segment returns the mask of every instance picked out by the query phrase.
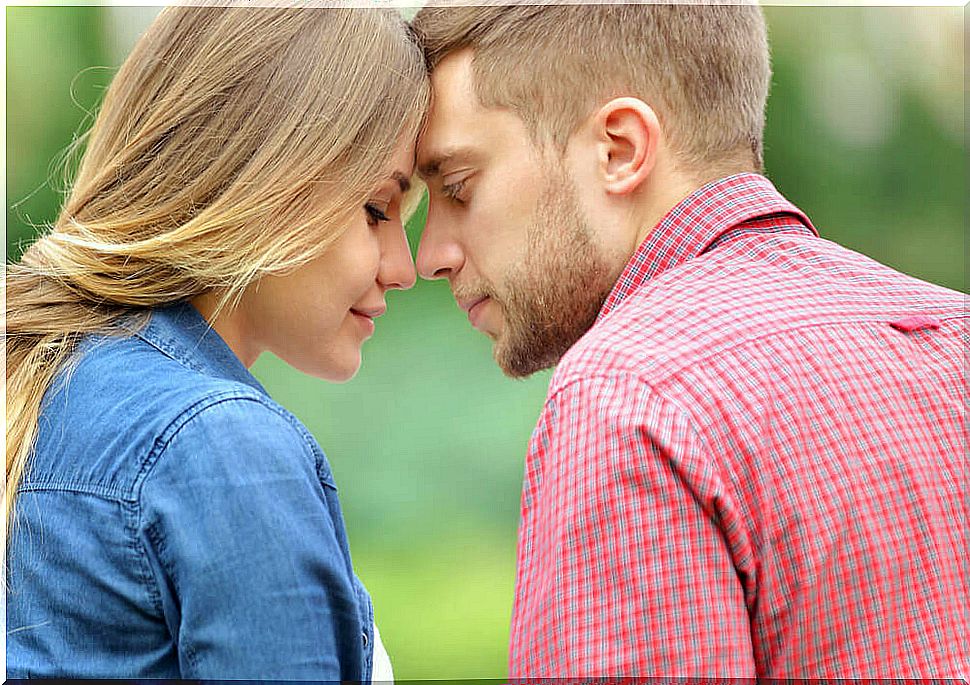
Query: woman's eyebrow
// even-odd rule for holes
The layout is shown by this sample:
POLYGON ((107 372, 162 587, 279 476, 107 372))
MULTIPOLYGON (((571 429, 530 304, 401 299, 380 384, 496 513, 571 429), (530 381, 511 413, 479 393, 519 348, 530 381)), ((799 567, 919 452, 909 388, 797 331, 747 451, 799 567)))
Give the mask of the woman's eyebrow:
POLYGON ((411 186, 411 181, 406 175, 399 171, 395 171, 391 176, 392 180, 397 182, 401 190, 402 194, 407 193, 411 186))

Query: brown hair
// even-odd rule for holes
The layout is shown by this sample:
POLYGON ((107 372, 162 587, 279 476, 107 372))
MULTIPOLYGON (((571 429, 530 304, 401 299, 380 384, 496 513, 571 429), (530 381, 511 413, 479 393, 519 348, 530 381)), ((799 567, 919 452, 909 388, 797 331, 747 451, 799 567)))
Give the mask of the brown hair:
POLYGON ((5 323, 7 397, 5 513, 9 535, 14 498, 33 447, 42 398, 84 334, 97 331, 118 333, 131 314, 212 291, 219 294, 223 306, 231 306, 249 284, 266 274, 283 274, 319 256, 337 239, 350 214, 360 211, 400 140, 416 135, 427 109, 429 90, 422 55, 402 17, 392 10, 180 7, 165 8, 138 42, 112 82, 91 131, 74 186, 55 224, 7 269, 5 323))
POLYGON ((418 12, 411 24, 420 38, 431 70, 450 52, 472 47, 476 94, 484 107, 509 108, 523 118, 534 138, 549 140, 562 150, 570 136, 598 105, 615 96, 635 96, 654 108, 682 168, 711 176, 737 171, 762 169, 763 114, 771 75, 764 18, 758 5, 633 4, 629 5, 549 6, 427 7, 418 12))

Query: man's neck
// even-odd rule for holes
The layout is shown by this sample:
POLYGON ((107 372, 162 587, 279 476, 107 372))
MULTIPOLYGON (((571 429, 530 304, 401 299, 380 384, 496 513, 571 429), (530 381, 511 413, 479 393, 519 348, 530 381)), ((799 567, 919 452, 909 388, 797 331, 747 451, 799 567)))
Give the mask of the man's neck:
POLYGON ((679 203, 705 184, 691 178, 684 174, 675 170, 667 170, 665 174, 647 189, 642 206, 643 210, 638 218, 638 227, 634 250, 635 251, 668 213, 679 203))

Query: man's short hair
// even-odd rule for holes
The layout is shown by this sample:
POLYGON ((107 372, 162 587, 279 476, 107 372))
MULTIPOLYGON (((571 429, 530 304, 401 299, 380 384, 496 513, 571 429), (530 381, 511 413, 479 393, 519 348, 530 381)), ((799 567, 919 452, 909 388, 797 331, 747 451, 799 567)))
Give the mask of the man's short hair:
POLYGON ((416 14, 412 26, 422 42, 430 70, 451 52, 468 47, 474 50, 473 68, 475 90, 482 106, 514 110, 525 122, 535 141, 553 142, 561 151, 580 124, 600 106, 613 97, 634 96, 654 108, 682 170, 715 176, 718 171, 761 170, 764 112, 771 75, 765 21, 757 4, 729 5, 684 4, 574 5, 470 7, 426 7, 416 14))

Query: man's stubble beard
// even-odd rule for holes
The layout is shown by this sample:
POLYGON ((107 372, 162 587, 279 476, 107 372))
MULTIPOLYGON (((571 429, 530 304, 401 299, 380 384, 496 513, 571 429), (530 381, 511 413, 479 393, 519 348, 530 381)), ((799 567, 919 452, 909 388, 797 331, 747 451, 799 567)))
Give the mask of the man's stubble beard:
POLYGON ((538 199, 527 243, 527 254, 506 274, 504 295, 501 299, 504 317, 504 329, 497 339, 493 351, 495 360, 506 375, 520 379, 557 364, 562 357, 593 325, 619 274, 612 269, 605 257, 593 242, 593 232, 583 212, 571 180, 560 170, 546 171, 546 185, 538 199))

